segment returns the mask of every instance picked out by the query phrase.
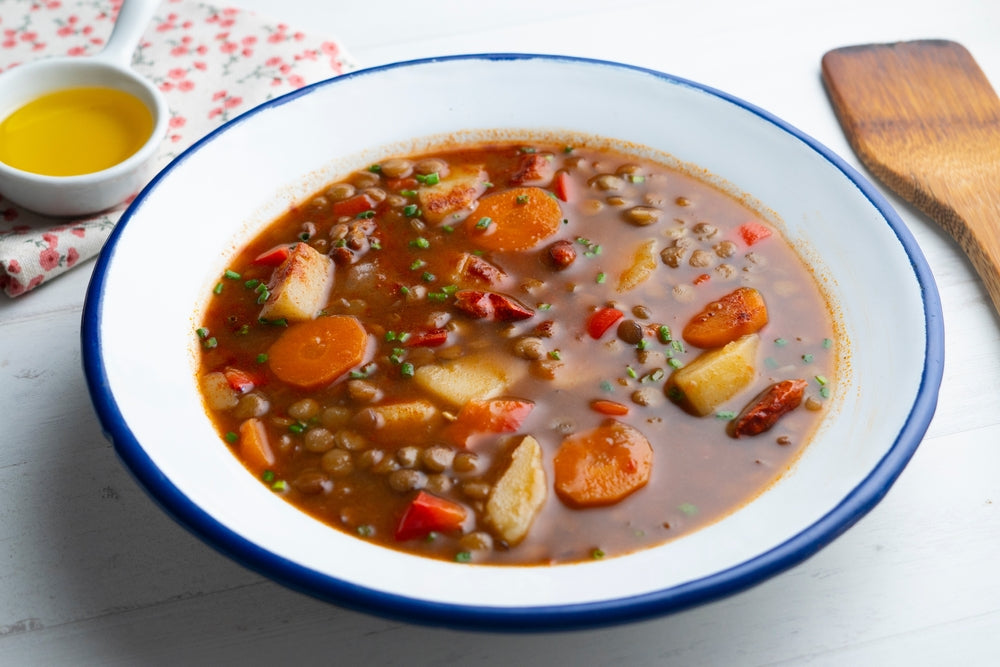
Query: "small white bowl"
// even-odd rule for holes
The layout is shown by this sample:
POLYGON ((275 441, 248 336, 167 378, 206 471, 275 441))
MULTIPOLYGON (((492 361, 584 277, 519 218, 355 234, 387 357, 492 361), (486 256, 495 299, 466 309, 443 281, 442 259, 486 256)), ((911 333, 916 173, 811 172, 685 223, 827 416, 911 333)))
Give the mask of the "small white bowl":
POLYGON ((139 150, 118 164, 98 172, 69 176, 52 176, 28 172, 0 162, 0 193, 7 199, 34 212, 55 216, 74 216, 95 213, 122 203, 137 193, 153 174, 151 162, 166 131, 169 119, 169 109, 160 91, 151 83, 131 70, 129 66, 134 48, 160 0, 131 0, 123 4, 112 34, 102 52, 92 57, 52 57, 20 65, 0 75, 0 120, 5 118, 24 105, 46 94, 67 88, 88 87, 113 88, 134 95, 148 108, 153 117, 153 130, 149 138, 139 150))
POLYGON ((523 55, 477 55, 406 63, 353 73, 276 99, 235 120, 198 143, 161 173, 131 205, 99 259, 87 297, 82 326, 84 364, 92 397, 105 430, 125 464, 153 497, 182 524, 229 556, 289 586, 334 602, 411 621, 488 629, 576 627, 616 623, 662 614, 739 591, 803 560, 843 532, 878 502, 912 456, 933 415, 943 368, 942 316, 935 285, 924 258, 898 216, 870 184, 830 151, 775 117, 731 96, 673 76, 618 64, 563 57, 523 55), (192 334, 212 287, 240 246, 287 207, 325 183, 384 155, 414 149, 449 135, 486 136, 499 129, 520 133, 564 130, 612 138, 662 151, 701 168, 762 203, 783 220, 786 236, 809 256, 835 305, 844 332, 838 404, 791 472, 745 507, 688 537, 616 559, 545 567, 496 567, 435 561, 386 549, 329 528, 279 499, 253 478, 221 443, 202 407, 195 378, 198 347, 192 334))

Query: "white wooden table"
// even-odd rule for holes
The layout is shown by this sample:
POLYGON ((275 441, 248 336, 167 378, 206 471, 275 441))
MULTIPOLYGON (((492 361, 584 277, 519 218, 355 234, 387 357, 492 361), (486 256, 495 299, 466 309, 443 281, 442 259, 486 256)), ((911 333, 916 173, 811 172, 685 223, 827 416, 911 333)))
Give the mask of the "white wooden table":
MULTIPOLYGON (((86 392, 79 354, 79 320, 92 262, 24 297, 0 304, 0 664, 174 665, 179 664, 458 664, 548 665, 579 664, 678 665, 719 664, 1000 665, 1000 321, 957 245, 914 209, 890 196, 922 247, 939 284, 946 323, 947 359, 937 414, 921 447, 888 495, 869 515, 813 558, 741 594, 667 617, 621 627, 559 634, 497 635, 425 628, 351 612, 287 590, 227 560, 174 523, 136 486, 102 436, 86 392)), ((505 2, 362 0, 343 2, 238 0, 238 4, 318 33, 339 37, 364 66, 447 53, 502 51, 558 53, 609 59, 654 68, 720 88, 773 112, 827 145, 857 166, 822 89, 818 62, 825 51, 842 45, 933 37, 953 39, 967 46, 996 86, 1000 87, 1000 3, 984 0, 793 0, 672 2, 647 0, 509 0, 505 2)))

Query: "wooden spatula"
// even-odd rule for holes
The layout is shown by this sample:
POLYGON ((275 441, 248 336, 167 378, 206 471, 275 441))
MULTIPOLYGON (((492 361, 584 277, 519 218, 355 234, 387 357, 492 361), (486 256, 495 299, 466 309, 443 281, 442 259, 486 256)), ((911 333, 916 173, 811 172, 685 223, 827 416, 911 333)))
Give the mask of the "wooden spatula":
POLYGON ((892 190, 921 209, 955 238, 984 282, 996 309, 1000 313, 1000 100, 970 53, 958 43, 939 40, 925 40, 888 44, 845 47, 827 52, 822 59, 822 75, 836 113, 852 147, 866 167, 892 190))

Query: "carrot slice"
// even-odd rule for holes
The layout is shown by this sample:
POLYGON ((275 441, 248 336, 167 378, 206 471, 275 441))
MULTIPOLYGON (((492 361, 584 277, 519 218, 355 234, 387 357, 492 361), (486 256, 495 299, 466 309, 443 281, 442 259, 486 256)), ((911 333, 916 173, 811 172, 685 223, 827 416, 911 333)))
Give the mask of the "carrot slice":
POLYGON ((708 305, 688 322, 682 333, 684 340, 690 344, 702 348, 712 348, 721 347, 745 335, 755 333, 768 323, 767 307, 762 295, 755 288, 741 287, 708 305))
POLYGON ((468 219, 471 234, 476 242, 488 249, 499 250, 525 250, 533 247, 543 240, 558 232, 563 215, 558 201, 545 190, 537 187, 521 187, 486 195, 480 199, 477 209, 468 219))
POLYGON ((364 361, 368 339, 365 330, 356 318, 348 316, 328 316, 302 322, 290 326, 270 347, 267 354, 270 369, 280 379, 301 388, 315 388, 332 382, 364 361))
POLYGON ((270 447, 265 425, 257 418, 250 418, 241 423, 239 429, 239 447, 241 455, 246 464, 258 476, 275 463, 275 457, 270 447))
POLYGON ((561 500, 571 507, 584 508, 610 505, 618 502, 646 485, 651 475, 653 452, 651 445, 644 435, 634 428, 616 420, 609 420, 594 429, 572 435, 563 440, 554 459, 554 487, 561 500))

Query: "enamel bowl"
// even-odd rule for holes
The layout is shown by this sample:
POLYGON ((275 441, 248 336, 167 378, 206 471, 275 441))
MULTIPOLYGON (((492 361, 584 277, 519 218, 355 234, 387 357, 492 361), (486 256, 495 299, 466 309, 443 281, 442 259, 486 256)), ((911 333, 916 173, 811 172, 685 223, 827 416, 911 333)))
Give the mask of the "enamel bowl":
POLYGON ((350 607, 416 622, 487 629, 566 628, 619 623, 659 615, 740 591, 802 561, 847 529, 882 498, 915 451, 933 415, 943 368, 942 314, 931 270, 901 220, 871 185, 832 152, 765 111, 715 90, 670 75, 607 62, 534 55, 477 55, 398 64, 352 73, 268 102, 209 135, 166 168, 134 201, 102 253, 87 295, 82 332, 84 365, 95 408, 122 461, 155 500, 180 523, 235 560, 295 589, 350 607), (756 499, 713 525, 667 544, 619 558, 559 566, 497 567, 436 561, 385 549, 326 527, 275 496, 247 472, 218 438, 202 406, 195 377, 198 343, 192 332, 214 284, 240 246, 271 220, 321 186, 388 153, 416 150, 450 136, 493 137, 500 130, 516 134, 563 131, 605 137, 667 153, 682 163, 698 166, 721 186, 750 197, 774 213, 785 234, 812 264, 834 306, 843 336, 839 400, 793 469, 756 499), (614 113, 595 101, 595 93, 616 103, 614 113))

